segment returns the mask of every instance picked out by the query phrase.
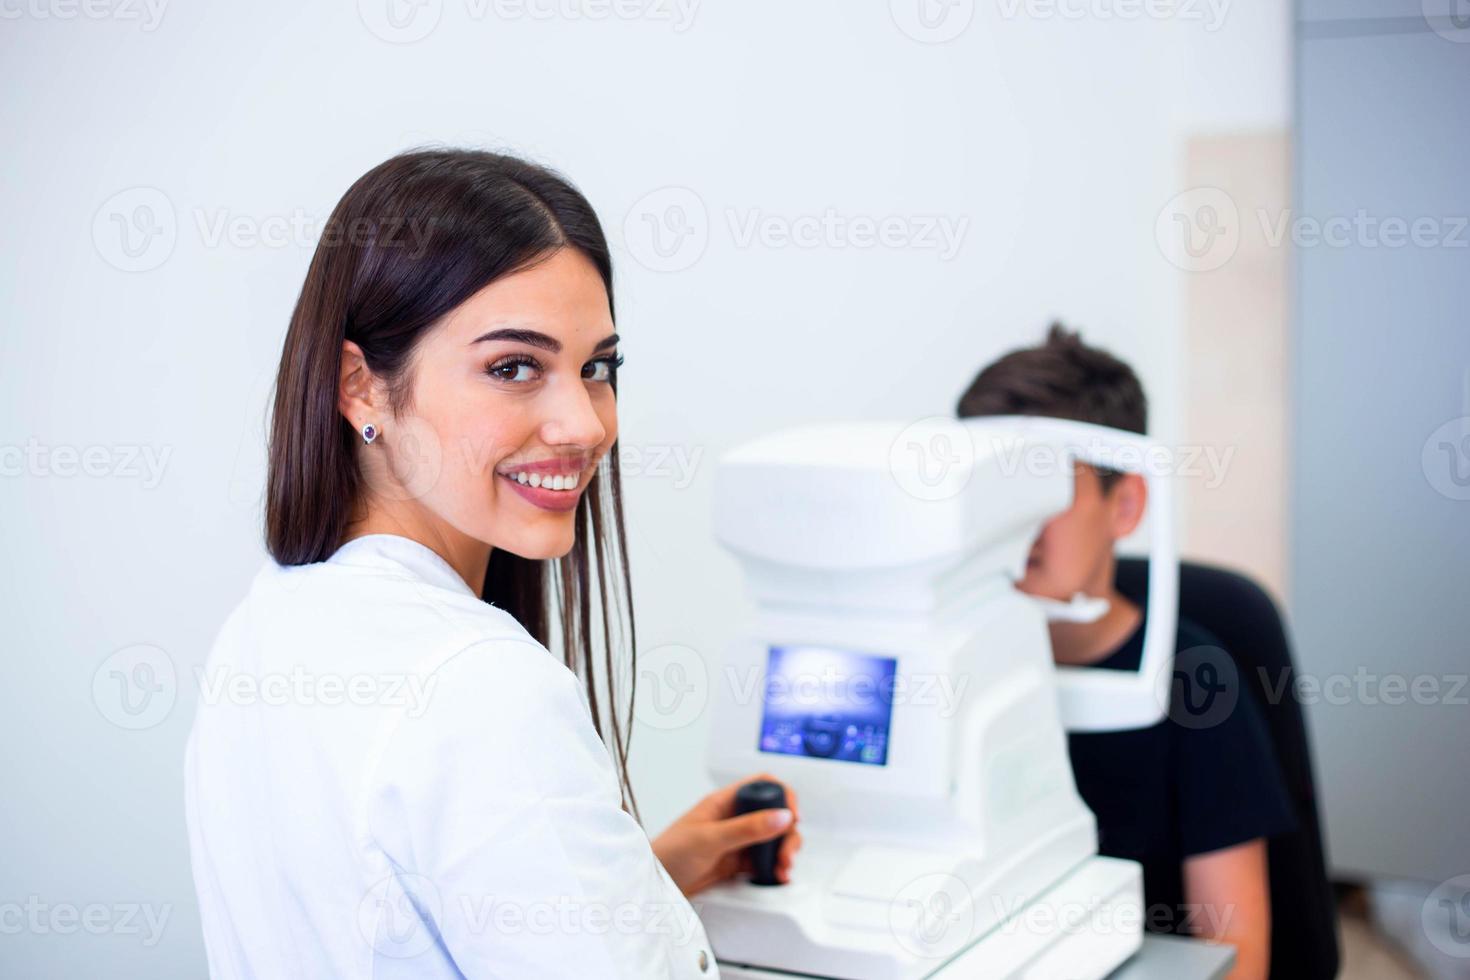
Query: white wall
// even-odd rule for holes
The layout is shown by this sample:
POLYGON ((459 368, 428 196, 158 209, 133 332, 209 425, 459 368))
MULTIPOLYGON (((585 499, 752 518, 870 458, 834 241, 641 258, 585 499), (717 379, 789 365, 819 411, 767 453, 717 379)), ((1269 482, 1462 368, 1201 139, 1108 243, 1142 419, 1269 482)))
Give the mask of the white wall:
MULTIPOLYGON (((898 26, 917 23, 907 4, 719 2, 679 8, 620 0, 646 17, 591 19, 563 0, 548 20, 525 15, 526 5, 431 0, 418 11, 435 28, 414 43, 386 43, 382 4, 166 4, 156 22, 143 6, 69 7, 61 0, 0 7, 3 146, 0 393, 0 529, 4 684, 0 686, 3 902, 21 905, 27 924, 0 942, 0 973, 32 975, 197 975, 204 970, 181 812, 181 752, 194 701, 192 671, 259 562, 263 407, 285 326, 310 254, 310 234, 287 232, 284 245, 250 239, 322 220, 352 179, 391 153, 427 141, 512 147, 565 170, 594 201, 617 245, 620 331, 626 338, 621 423, 627 447, 697 462, 687 482, 670 466, 629 479, 635 589, 644 650, 680 643, 712 658, 744 608, 734 568, 708 537, 709 494, 715 456, 741 438, 798 420, 923 416, 947 410, 978 365, 1063 316, 1137 365, 1155 402, 1156 432, 1174 434, 1182 409, 1176 374, 1180 282, 1154 242, 1155 217, 1175 187, 1191 91, 1219 89, 1196 78, 1197 22, 1048 15, 1046 6, 959 2, 944 9, 970 24, 945 44, 921 43, 898 26), (737 232, 753 212, 787 222, 830 209, 845 219, 938 216, 967 226, 952 257, 927 248, 742 245, 737 232), (121 709, 113 653, 139 643, 162 649, 180 678, 170 712, 145 729, 121 709), (677 272, 650 270, 645 218, 666 219, 671 199, 706 217, 703 254, 676 253, 677 272), (147 218, 166 232, 134 258, 122 252, 117 219, 147 218), (37 452, 93 448, 89 477, 37 452), (127 459, 141 449, 166 454, 158 481, 127 459), (90 931, 65 917, 92 902, 108 907, 90 931), (157 942, 128 910, 169 916, 157 942), (691 190, 685 197, 645 196, 668 186, 691 190)), ((682 729, 638 728, 635 771, 649 828, 656 830, 703 789, 701 716, 682 729)))

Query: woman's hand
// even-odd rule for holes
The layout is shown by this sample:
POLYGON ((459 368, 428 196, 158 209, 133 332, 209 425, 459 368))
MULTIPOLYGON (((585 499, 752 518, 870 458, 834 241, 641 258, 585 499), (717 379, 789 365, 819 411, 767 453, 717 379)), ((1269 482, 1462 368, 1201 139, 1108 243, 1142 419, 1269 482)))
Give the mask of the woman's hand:
POLYGON ((672 824, 651 843, 655 854, 686 897, 691 896, 750 867, 744 852, 745 847, 786 834, 777 858, 776 877, 783 884, 788 881, 793 856, 801 845, 801 835, 796 829, 798 814, 795 792, 783 783, 788 809, 769 809, 734 816, 734 798, 739 787, 753 780, 779 781, 768 774, 758 774, 728 785, 709 794, 672 824))

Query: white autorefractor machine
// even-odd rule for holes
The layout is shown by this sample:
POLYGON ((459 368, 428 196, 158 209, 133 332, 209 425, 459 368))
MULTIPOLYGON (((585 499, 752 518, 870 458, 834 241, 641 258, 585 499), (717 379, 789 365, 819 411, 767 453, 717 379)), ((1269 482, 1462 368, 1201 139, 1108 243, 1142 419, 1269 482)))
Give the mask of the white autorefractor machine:
POLYGON ((766 770, 797 792, 804 843, 790 884, 768 887, 737 880, 702 893, 697 902, 724 978, 1104 977, 1138 949, 1143 907, 1138 865, 1097 856, 1095 821, 1075 789, 1063 730, 1136 729, 1163 719, 1172 665, 1177 568, 1172 544, 1168 482, 1149 470, 1150 446, 1144 438, 1106 428, 1040 419, 1008 417, 905 426, 869 423, 797 429, 757 440, 722 458, 716 481, 716 534, 742 564, 757 614, 713 678, 710 771, 721 785, 766 770), (1142 668, 1136 673, 1054 667, 1043 605, 1013 589, 1041 526, 1071 502, 1074 458, 1148 476, 1151 550, 1150 605, 1142 668))

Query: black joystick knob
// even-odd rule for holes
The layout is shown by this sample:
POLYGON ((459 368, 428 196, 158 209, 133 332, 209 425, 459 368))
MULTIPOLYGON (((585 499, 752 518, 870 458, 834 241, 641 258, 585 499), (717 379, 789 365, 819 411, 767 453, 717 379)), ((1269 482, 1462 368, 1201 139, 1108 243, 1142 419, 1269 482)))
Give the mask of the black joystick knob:
MULTIPOLYGON (((785 808, 787 804, 784 789, 779 783, 767 780, 756 780, 741 786, 736 792, 734 806, 736 816, 764 809, 785 808)), ((780 885, 775 873, 778 854, 786 835, 784 833, 777 838, 752 845, 746 848, 751 864, 751 883, 758 885, 780 885)))

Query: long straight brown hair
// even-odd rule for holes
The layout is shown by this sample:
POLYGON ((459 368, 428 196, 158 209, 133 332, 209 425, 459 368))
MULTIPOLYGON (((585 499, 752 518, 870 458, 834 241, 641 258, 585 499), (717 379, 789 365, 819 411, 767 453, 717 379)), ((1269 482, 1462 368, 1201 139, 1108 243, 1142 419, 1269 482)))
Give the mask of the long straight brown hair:
MULTIPOLYGON (((357 343, 370 370, 385 382, 395 417, 413 401, 409 368, 416 343, 441 319, 483 287, 567 247, 591 260, 604 282, 612 311, 613 283, 609 251, 599 220, 586 198, 560 174, 512 156, 482 151, 448 149, 411 152, 389 159, 359 178, 340 200, 324 228, 290 322, 277 375, 270 428, 265 534, 268 551, 282 566, 324 561, 340 547, 362 484, 354 447, 359 436, 338 411, 339 365, 344 339, 357 343)), ((556 625, 564 662, 583 679, 594 724, 614 757, 625 807, 638 814, 627 769, 636 668, 636 650, 617 444, 578 502, 574 547, 556 560, 529 560, 495 548, 488 562, 482 599, 510 613, 543 644, 551 648, 556 625), (596 669, 599 645, 609 708, 603 715, 596 669), (626 674, 620 674, 613 651, 626 634, 626 674), (626 708, 620 718, 615 691, 624 675, 628 685, 626 708)))

